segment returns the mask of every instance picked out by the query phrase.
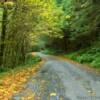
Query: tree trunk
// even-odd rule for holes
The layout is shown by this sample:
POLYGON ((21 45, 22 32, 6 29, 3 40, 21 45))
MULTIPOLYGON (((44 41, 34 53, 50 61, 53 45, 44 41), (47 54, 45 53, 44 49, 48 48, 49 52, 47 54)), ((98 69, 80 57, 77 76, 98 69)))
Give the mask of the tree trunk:
POLYGON ((6 32, 7 18, 7 10, 4 6, 3 12, 2 23, 2 30, 1 35, 0 39, 1 37, 0 42, 1 40, 0 49, 0 66, 2 64, 3 60, 3 55, 5 44, 5 40, 6 32))

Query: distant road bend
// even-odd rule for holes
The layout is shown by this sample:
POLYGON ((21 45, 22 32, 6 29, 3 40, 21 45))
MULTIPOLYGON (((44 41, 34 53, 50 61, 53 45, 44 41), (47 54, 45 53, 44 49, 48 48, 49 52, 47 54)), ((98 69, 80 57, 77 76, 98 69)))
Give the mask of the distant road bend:
POLYGON ((37 56, 38 54, 41 58, 46 60, 39 72, 34 76, 31 77, 25 85, 25 86, 24 90, 19 93, 15 94, 12 99, 13 100, 21 100, 21 98, 26 96, 30 94, 35 92, 35 98, 28 100, 100 100, 100 76, 98 76, 92 73, 87 72, 87 71, 82 69, 78 67, 77 66, 79 65, 75 65, 70 63, 66 61, 60 60, 53 56, 47 55, 40 53, 36 53, 37 56), (31 91, 31 93, 28 92, 31 91))

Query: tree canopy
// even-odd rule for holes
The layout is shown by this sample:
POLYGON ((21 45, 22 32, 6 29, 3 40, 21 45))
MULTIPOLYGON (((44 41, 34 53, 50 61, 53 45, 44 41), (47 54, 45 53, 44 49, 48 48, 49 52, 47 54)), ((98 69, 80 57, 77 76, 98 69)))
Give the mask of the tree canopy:
POLYGON ((50 1, 42 0, 18 0, 12 1, 14 0, 7 1, 7 0, 0 3, 0 17, 1 23, 0 28, 1 26, 0 43, 0 60, 1 60, 0 64, 4 66, 8 66, 12 67, 24 62, 25 60, 25 55, 30 51, 32 47, 37 45, 41 48, 43 48, 49 46, 62 49, 71 51, 71 47, 72 49, 73 50, 80 49, 80 48, 91 44, 92 41, 96 40, 100 33, 100 20, 99 22, 100 16, 100 5, 99 7, 100 1, 98 0, 48 0, 50 1))

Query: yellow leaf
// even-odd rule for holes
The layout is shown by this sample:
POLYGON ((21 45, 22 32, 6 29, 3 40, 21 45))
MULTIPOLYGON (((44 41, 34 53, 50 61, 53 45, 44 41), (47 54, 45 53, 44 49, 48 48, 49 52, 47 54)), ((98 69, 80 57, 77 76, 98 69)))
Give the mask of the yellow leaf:
POLYGON ((67 14, 66 19, 70 19, 71 17, 72 16, 68 15, 67 14))
POLYGON ((58 94, 54 93, 50 93, 50 96, 56 96, 58 94))

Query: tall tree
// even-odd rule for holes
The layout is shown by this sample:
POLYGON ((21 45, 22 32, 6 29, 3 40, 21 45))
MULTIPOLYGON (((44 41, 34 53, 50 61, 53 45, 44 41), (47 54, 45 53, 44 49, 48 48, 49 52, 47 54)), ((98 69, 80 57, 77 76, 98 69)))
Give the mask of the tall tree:
POLYGON ((1 5, 3 9, 3 13, 2 22, 2 28, 1 32, 2 30, 0 40, 1 41, 0 48, 0 65, 1 65, 3 60, 3 56, 4 48, 5 44, 4 44, 6 32, 7 18, 7 6, 6 8, 5 4, 7 1, 8 0, 4 0, 2 3, 2 5, 1 5))

